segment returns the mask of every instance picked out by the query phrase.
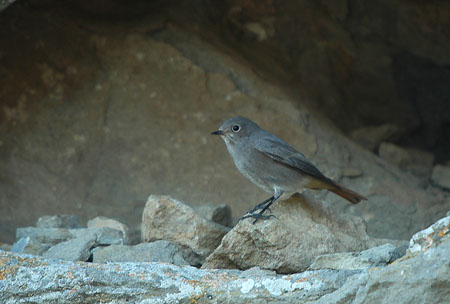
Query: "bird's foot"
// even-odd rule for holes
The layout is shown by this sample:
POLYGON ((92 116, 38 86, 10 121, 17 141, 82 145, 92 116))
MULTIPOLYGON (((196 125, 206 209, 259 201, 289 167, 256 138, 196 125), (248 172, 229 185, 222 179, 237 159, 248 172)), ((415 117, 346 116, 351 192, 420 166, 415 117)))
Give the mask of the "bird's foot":
POLYGON ((243 220, 247 218, 254 218, 253 224, 255 224, 259 219, 266 220, 264 219, 276 218, 275 216, 271 214, 269 215, 263 215, 261 211, 260 213, 248 213, 239 220, 243 220))

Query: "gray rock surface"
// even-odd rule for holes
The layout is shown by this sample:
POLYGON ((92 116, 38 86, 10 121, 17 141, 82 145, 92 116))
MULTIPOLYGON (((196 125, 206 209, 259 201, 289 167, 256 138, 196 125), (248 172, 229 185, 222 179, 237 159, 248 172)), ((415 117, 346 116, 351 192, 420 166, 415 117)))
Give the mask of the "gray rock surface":
POLYGON ((437 165, 433 168, 432 175, 432 181, 436 184, 445 189, 450 190, 450 166, 438 165, 437 165))
POLYGON ((191 207, 200 215, 206 219, 227 227, 232 227, 232 222, 231 209, 228 205, 224 204, 217 205, 215 204, 208 204, 204 205, 196 206, 191 207))
POLYGON ((52 245, 47 243, 43 243, 39 241, 35 238, 32 238, 28 236, 20 238, 17 242, 16 241, 10 249, 11 252, 20 253, 39 255, 43 254, 43 253, 49 249, 52 245))
POLYGON ((383 266, 393 261, 401 256, 396 247, 391 244, 385 244, 380 246, 375 247, 359 252, 349 252, 330 254, 322 255, 317 257, 308 269, 310 270, 325 269, 350 269, 348 270, 362 269, 372 267, 383 266))
POLYGON ((69 229, 61 228, 47 228, 25 227, 21 227, 16 229, 16 239, 18 240, 22 238, 29 237, 41 243, 54 245, 61 242, 62 242, 74 237, 69 229))
POLYGON ((289 273, 302 271, 308 268, 316 256, 333 253, 352 251, 360 251, 377 245, 377 241, 367 236, 365 224, 361 218, 346 215, 334 214, 328 209, 324 208, 304 195, 295 195, 288 200, 277 202, 272 208, 275 217, 267 220, 261 220, 254 224, 252 219, 241 220, 223 239, 219 247, 207 258, 203 268, 231 268, 246 269, 257 266, 267 269, 275 270, 280 273, 289 273))
POLYGON ((98 216, 93 219, 89 220, 87 224, 87 228, 94 228, 107 227, 121 231, 123 236, 123 243, 125 244, 129 244, 130 242, 129 230, 127 226, 119 221, 114 219, 106 218, 108 217, 98 216))
POLYGON ((45 216, 39 217, 36 223, 36 228, 65 228, 70 229, 81 228, 81 225, 79 224, 78 219, 75 215, 49 215, 45 216))
POLYGON ((229 228, 207 220, 199 215, 190 207, 168 196, 162 196, 150 195, 144 209, 142 219, 142 240, 146 242, 150 242, 158 240, 166 240, 175 243, 185 250, 189 249, 202 260, 205 258, 219 245, 222 238, 229 230, 229 228))
POLYGON ((100 228, 91 228, 75 230, 71 230, 74 237, 71 239, 60 243, 50 248, 46 252, 42 253, 44 257, 56 259, 61 259, 69 261, 88 261, 91 255, 91 249, 98 246, 119 244, 123 244, 123 237, 121 231, 107 227, 102 227, 100 228))
POLYGON ((435 247, 446 238, 449 238, 450 232, 450 215, 447 214, 447 216, 439 220, 432 225, 427 228, 423 230, 418 232, 412 236, 407 252, 407 254, 413 254, 419 252, 423 252, 427 251, 430 247, 435 247))
MULTIPOLYGON (((420 250, 411 255, 407 255, 389 265, 355 270, 317 270, 287 275, 281 275, 254 267, 246 271, 197 269, 189 266, 180 267, 162 263, 125 263, 91 264, 76 262, 51 260, 35 256, 0 251, 0 302, 8 304, 17 303, 97 303, 101 302, 122 303, 131 301, 135 303, 261 303, 345 303, 446 303, 450 295, 450 238, 446 237, 424 251, 420 250)), ((392 252, 388 247, 374 249, 370 255, 379 250, 392 252)))
POLYGON ((181 265, 189 265, 189 263, 184 259, 182 250, 174 244, 163 240, 159 240, 151 243, 144 243, 132 246, 122 245, 113 245, 105 247, 99 247, 93 250, 93 262, 96 263, 123 262, 164 262, 180 266, 181 265))

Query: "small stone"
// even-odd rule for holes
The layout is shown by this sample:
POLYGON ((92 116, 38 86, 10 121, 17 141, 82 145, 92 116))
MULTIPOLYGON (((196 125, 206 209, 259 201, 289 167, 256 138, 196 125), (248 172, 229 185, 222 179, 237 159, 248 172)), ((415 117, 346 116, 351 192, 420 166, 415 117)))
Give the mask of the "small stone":
POLYGON ((158 240, 166 240, 174 243, 185 249, 189 249, 202 260, 207 256, 219 245, 222 238, 230 229, 213 222, 209 221, 198 214, 190 207, 168 196, 161 196, 151 195, 148 199, 143 212, 142 227, 142 238, 144 242, 150 242, 158 240))
POLYGON ((43 253, 43 257, 61 259, 71 261, 88 261, 91 255, 91 249, 97 246, 118 244, 122 244, 123 240, 121 231, 107 227, 102 227, 100 228, 93 228, 73 230, 71 231, 74 238, 64 242, 59 243, 43 253))
POLYGON ((227 204, 216 205, 210 204, 212 205, 208 205, 194 206, 193 208, 198 214, 209 220, 227 227, 230 227, 232 224, 231 209, 227 204))
POLYGON ((48 216, 43 216, 38 219, 36 225, 37 228, 65 228, 70 229, 81 228, 81 226, 78 221, 77 217, 74 215, 46 215, 48 216))
POLYGON ((96 263, 119 262, 161 262, 170 263, 176 265, 188 265, 188 262, 184 259, 182 250, 174 244, 163 240, 159 240, 151 243, 142 243, 134 246, 120 245, 114 245, 96 248, 93 252, 93 262, 96 263))
POLYGON ((436 165, 433 169, 431 178, 433 182, 443 188, 450 190, 450 166, 436 165))
POLYGON ((44 228, 26 227, 16 228, 16 239, 18 240, 22 238, 29 237, 35 240, 40 243, 51 244, 55 245, 56 244, 67 240, 73 237, 68 229, 62 228, 44 228))
POLYGON ((107 227, 121 231, 123 236, 123 240, 124 244, 128 244, 130 243, 129 236, 129 231, 128 227, 124 224, 114 219, 107 218, 102 216, 98 216, 98 217, 88 221, 87 226, 88 228, 92 228, 107 227))
POLYGON ((391 244, 386 244, 375 247, 359 252, 350 252, 338 253, 322 255, 316 258, 309 268, 309 270, 327 269, 342 270, 350 270, 363 269, 373 267, 382 266, 392 262, 397 255, 396 252, 396 247, 391 244))
POLYGON ((13 245, 11 249, 9 250, 12 252, 30 254, 36 255, 40 255, 51 247, 51 245, 43 243, 40 242, 33 238, 31 238, 27 236, 28 237, 21 238, 15 243, 13 245))

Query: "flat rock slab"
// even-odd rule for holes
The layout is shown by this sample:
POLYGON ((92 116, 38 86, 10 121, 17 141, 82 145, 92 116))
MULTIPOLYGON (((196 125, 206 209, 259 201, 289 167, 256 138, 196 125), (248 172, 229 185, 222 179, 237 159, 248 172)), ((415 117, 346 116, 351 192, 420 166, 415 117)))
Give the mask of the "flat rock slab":
POLYGON ((120 245, 113 245, 105 247, 99 247, 93 251, 93 262, 96 263, 123 262, 161 262, 170 263, 176 265, 189 265, 189 263, 184 259, 182 250, 176 245, 166 241, 162 240, 154 242, 138 244, 134 246, 120 245))

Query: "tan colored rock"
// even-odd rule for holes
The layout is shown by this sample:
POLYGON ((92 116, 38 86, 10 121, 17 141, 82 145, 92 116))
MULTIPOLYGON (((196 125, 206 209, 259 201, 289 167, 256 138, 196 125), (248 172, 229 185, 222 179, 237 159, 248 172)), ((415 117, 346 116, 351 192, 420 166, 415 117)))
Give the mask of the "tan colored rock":
POLYGON ((143 212, 142 221, 142 240, 145 242, 150 242, 158 240, 166 240, 174 243, 180 246, 184 249, 189 248, 193 253, 199 257, 200 261, 204 259, 219 245, 222 238, 230 229, 208 220, 196 213, 191 207, 168 196, 164 196, 150 195, 147 201, 143 212))
POLYGON ((266 269, 275 270, 280 273, 304 272, 318 255, 340 252, 355 251, 360 251, 377 245, 377 241, 370 238, 366 233, 366 226, 363 220, 359 217, 335 214, 307 197, 302 195, 295 195, 288 200, 277 202, 272 208, 275 218, 260 220, 252 225, 253 219, 246 219, 239 222, 223 239, 220 245, 207 259, 202 268, 232 268, 247 269, 256 266, 266 269))
POLYGON ((99 216, 87 222, 87 227, 90 228, 94 228, 107 227, 121 231, 123 236, 123 241, 125 245, 129 244, 130 242, 129 235, 129 231, 128 227, 124 224, 114 219, 109 218, 101 216, 99 216))

